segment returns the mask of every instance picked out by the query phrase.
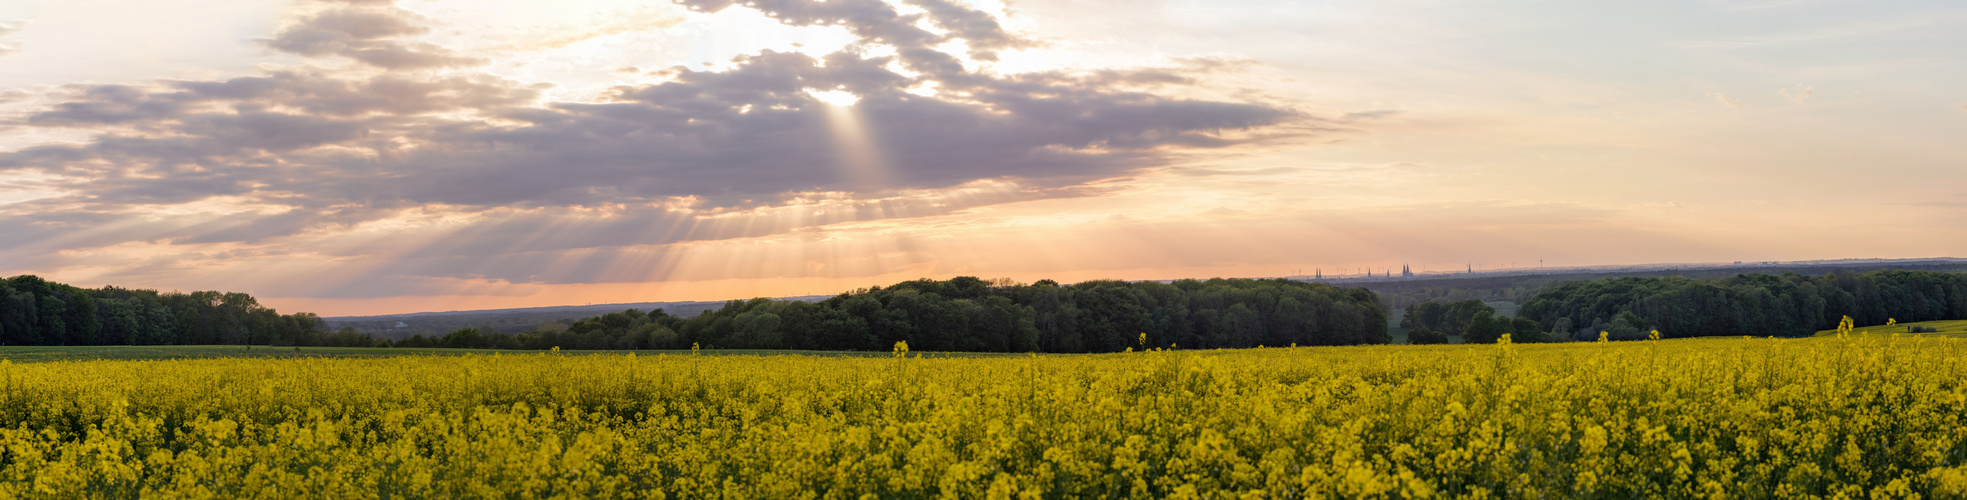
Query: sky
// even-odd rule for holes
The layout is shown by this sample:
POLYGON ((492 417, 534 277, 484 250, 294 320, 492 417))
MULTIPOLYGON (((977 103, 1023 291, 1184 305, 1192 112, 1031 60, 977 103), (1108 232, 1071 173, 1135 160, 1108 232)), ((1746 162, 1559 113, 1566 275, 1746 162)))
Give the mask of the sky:
POLYGON ((966 275, 1028 282, 1354 274, 1408 265, 1419 271, 1660 263, 1967 256, 1967 3, 1787 0, 1616 2, 1453 1, 945 0, 563 0, 16 0, 0 4, 0 275, 31 274, 82 286, 251 292, 269 307, 334 315, 826 294, 914 279, 966 275))

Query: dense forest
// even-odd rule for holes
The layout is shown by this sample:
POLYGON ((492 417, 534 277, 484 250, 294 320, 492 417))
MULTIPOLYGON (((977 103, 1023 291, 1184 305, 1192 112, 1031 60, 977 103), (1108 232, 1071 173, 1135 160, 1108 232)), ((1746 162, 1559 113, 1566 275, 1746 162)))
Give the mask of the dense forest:
MULTIPOLYGON (((1288 280, 1217 279, 1158 282, 1091 281, 1066 286, 1047 280, 1027 285, 960 277, 945 281, 919 280, 854 291, 818 301, 759 299, 726 302, 722 307, 687 316, 631 309, 566 323, 553 322, 517 335, 465 327, 443 335, 388 339, 347 327, 330 333, 313 313, 282 315, 246 294, 200 291, 185 293, 108 287, 85 289, 22 275, 0 281, 0 345, 240 344, 318 346, 377 346, 536 349, 679 349, 692 347, 742 349, 885 350, 899 340, 923 351, 1029 352, 1109 352, 1148 347, 1217 348, 1388 343, 1385 298, 1370 290, 1288 280)), ((1479 299, 1440 300, 1470 295, 1429 290, 1401 300, 1429 296, 1430 300, 1407 303, 1401 325, 1412 343, 1445 343, 1451 335, 1472 343, 1489 343, 1507 332, 1515 342, 1595 340, 1602 331, 1619 340, 1644 338, 1655 329, 1664 337, 1761 335, 1804 336, 1833 327, 1847 314, 1861 325, 1967 318, 1967 274, 1889 269, 1863 273, 1744 275, 1723 278, 1629 277, 1551 283, 1530 294, 1514 317, 1502 316, 1479 299)))
POLYGON ((284 315, 262 306, 249 294, 209 291, 159 293, 153 290, 131 290, 111 286, 98 289, 84 289, 25 275, 0 280, 0 345, 122 345, 315 343, 322 334, 321 319, 310 313, 284 315))
POLYGON ((1428 301, 1409 305, 1401 319, 1400 327, 1412 329, 1407 336, 1410 344, 1448 344, 1448 336, 1461 336, 1465 343, 1494 343, 1504 334, 1511 334, 1513 342, 1530 343, 1550 342, 1568 340, 1569 332, 1561 334, 1545 331, 1539 323, 1522 317, 1499 317, 1494 308, 1477 299, 1467 299, 1458 301, 1428 301))
POLYGON ((1568 332, 1576 339, 1595 339, 1601 331, 1616 339, 1640 339, 1656 328, 1663 337, 1728 336, 1804 336, 1835 327, 1846 314, 1860 325, 1956 319, 1967 319, 1967 274, 1902 270, 1889 270, 1861 273, 1835 273, 1821 276, 1781 275, 1739 275, 1727 278, 1694 279, 1677 277, 1627 278, 1556 283, 1546 287, 1523 303, 1517 315, 1536 321, 1545 331, 1568 332))
MULTIPOLYGON (((1469 300, 1480 302, 1496 301, 1509 302, 1521 302, 1535 293, 1542 284, 1537 285, 1517 285, 1494 288, 1458 288, 1443 286, 1434 286, 1409 290, 1375 290, 1383 305, 1389 310, 1409 308, 1422 303, 1451 303, 1469 300)), ((1376 287, 1366 286, 1371 289, 1376 287)))
POLYGON ((1099 281, 1062 285, 1046 280, 1030 285, 994 284, 971 276, 944 281, 920 280, 855 291, 816 302, 758 299, 728 302, 723 308, 689 317, 631 310, 581 320, 564 329, 508 335, 465 329, 437 338, 414 337, 394 343, 400 346, 596 349, 677 349, 698 345, 708 348, 850 350, 888 350, 896 341, 906 341, 913 350, 995 352, 1110 352, 1149 347, 1212 348, 1301 345, 1339 345, 1388 343, 1385 313, 1372 292, 1290 280, 1211 279, 1178 281, 1174 283, 1099 281))

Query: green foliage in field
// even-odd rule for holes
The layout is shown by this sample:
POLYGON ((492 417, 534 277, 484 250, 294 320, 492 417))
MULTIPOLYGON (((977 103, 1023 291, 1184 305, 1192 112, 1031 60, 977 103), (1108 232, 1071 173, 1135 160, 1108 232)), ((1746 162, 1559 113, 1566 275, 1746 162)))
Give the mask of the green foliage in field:
MULTIPOLYGON (((1856 327, 1852 330, 1851 335, 1888 337, 1897 336, 1922 336, 1967 337, 1967 320, 1952 320, 1948 321, 1932 321, 1856 327)), ((1834 328, 1817 332, 1815 336, 1826 337, 1835 337, 1838 332, 1834 328)))
POLYGON ((1418 345, 1441 344, 1445 344, 1449 342, 1449 338, 1445 333, 1433 330, 1426 327, 1418 327, 1410 331, 1407 338, 1408 343, 1418 345))
POLYGON ((1404 328, 1426 328, 1450 335, 1462 335, 1478 316, 1490 317, 1495 315, 1496 309, 1479 300, 1468 299, 1454 302, 1429 301, 1417 303, 1405 308, 1399 325, 1404 328))
MULTIPOLYGON (((1446 344, 1450 335, 1460 336, 1465 343, 1486 344, 1494 343, 1504 334, 1511 334, 1516 343, 1535 343, 1566 340, 1567 335, 1546 334, 1537 322, 1502 313, 1492 304, 1473 299, 1452 302, 1427 301, 1408 306, 1400 315, 1399 327, 1410 329, 1408 344, 1446 344)), ((1512 313, 1515 309, 1513 303, 1497 302, 1509 306, 1512 313)))
POLYGON ((529 498, 1043 497, 1216 498, 1639 497, 1960 497, 1967 488, 1967 385, 1967 339, 1849 337, 1811 340, 1710 339, 1646 342, 1267 349, 951 359, 776 356, 571 356, 545 353, 432 357, 0 363, 0 498, 122 497, 529 498))
POLYGON ((1881 325, 1894 318, 1901 321, 1967 320, 1967 273, 1891 270, 1859 274, 1837 273, 1821 276, 1780 275, 1741 275, 1724 279, 1652 278, 1623 278, 1559 283, 1543 288, 1521 306, 1518 315, 1538 321, 1547 331, 1569 323, 1575 340, 1594 340, 1599 332, 1609 332, 1613 340, 1636 340, 1656 329, 1666 338, 1741 335, 1802 337, 1833 327, 1846 315, 1861 325, 1881 325))

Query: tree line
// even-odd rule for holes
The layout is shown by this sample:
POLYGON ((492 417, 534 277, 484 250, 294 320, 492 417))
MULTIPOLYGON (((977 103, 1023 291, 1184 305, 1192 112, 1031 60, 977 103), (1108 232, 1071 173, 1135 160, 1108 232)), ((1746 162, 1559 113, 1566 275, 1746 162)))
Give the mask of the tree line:
POLYGON ((154 290, 130 289, 108 286, 98 289, 87 289, 48 281, 31 274, 0 280, 0 345, 72 345, 268 344, 313 342, 323 333, 320 318, 311 313, 284 315, 262 305, 249 294, 206 291, 160 293, 154 290))
POLYGON ((816 302, 761 299, 728 302, 721 308, 686 317, 633 309, 580 320, 565 328, 509 335, 466 328, 437 338, 415 337, 394 342, 398 346, 546 349, 679 349, 692 347, 736 349, 886 350, 899 340, 916 350, 937 351, 1086 353, 1157 347, 1208 348, 1302 345, 1339 345, 1388 343, 1385 314, 1371 291, 1289 280, 1218 279, 1157 282, 1091 281, 1065 286, 1046 279, 1030 285, 989 282, 972 276, 945 280, 918 280, 854 291, 816 302))
POLYGON ((1512 342, 1527 343, 1552 342, 1566 340, 1570 335, 1547 332, 1536 322, 1523 317, 1501 317, 1495 315, 1495 309, 1477 298, 1457 301, 1428 301, 1407 306, 1399 327, 1411 329, 1408 335, 1409 344, 1444 344, 1449 342, 1448 336, 1460 336, 1465 343, 1494 343, 1504 334, 1511 334, 1512 342))
POLYGON ((1386 284, 1377 283, 1367 287, 1373 289, 1380 296, 1382 304, 1389 310, 1408 308, 1426 302, 1453 303, 1472 299, 1479 302, 1496 301, 1519 302, 1525 300, 1540 288, 1540 284, 1517 284, 1492 288, 1459 288, 1443 286, 1433 286, 1410 289, 1394 289, 1386 284))
MULTIPOLYGON (((942 281, 924 279, 849 292, 820 301, 758 299, 734 301, 690 317, 631 309, 513 335, 466 328, 441 335, 389 340, 348 328, 332 332, 311 312, 283 315, 243 293, 200 291, 186 293, 107 287, 87 290, 26 275, 0 280, 0 345, 116 345, 221 344, 538 349, 679 349, 691 347, 747 349, 882 350, 901 340, 918 350, 996 352, 1106 352, 1153 347, 1231 348, 1256 346, 1377 344, 1389 342, 1382 298, 1373 291, 1288 280, 1219 279, 1159 282, 1094 281, 1065 285, 1047 280, 1025 285, 963 277, 942 281)), ((1887 270, 1820 275, 1739 275, 1725 278, 1629 277, 1552 283, 1533 293, 1514 317, 1500 317, 1480 300, 1430 301, 1408 304, 1402 324, 1413 343, 1446 342, 1451 335, 1472 343, 1489 343, 1507 332, 1515 342, 1597 340, 1600 331, 1617 340, 1644 338, 1657 329, 1663 337, 1762 335, 1806 336, 1832 327, 1846 314, 1862 325, 1967 318, 1967 273, 1887 270)))
POLYGON ((83 345, 246 344, 293 346, 431 347, 527 349, 683 349, 692 347, 738 349, 882 350, 904 340, 915 350, 991 352, 1108 352, 1155 347, 1230 348, 1259 346, 1372 344, 1389 342, 1385 313, 1373 291, 1288 280, 1218 279, 1159 282, 1091 281, 1066 286, 1046 279, 1029 285, 962 277, 941 281, 925 279, 853 291, 819 301, 759 299, 729 301, 719 308, 689 317, 632 309, 514 335, 466 327, 443 335, 389 340, 350 328, 326 332, 320 318, 310 313, 282 315, 246 294, 203 291, 184 293, 116 288, 84 289, 25 275, 0 281, 0 342, 9 345, 83 345))
POLYGON ((1806 336, 1835 327, 1847 314, 1859 325, 1940 320, 1967 319, 1967 274, 1909 270, 1886 270, 1861 273, 1838 272, 1820 276, 1784 275, 1738 275, 1734 277, 1694 279, 1678 277, 1625 278, 1557 283, 1542 289, 1522 305, 1517 315, 1537 322, 1544 331, 1570 332, 1572 339, 1595 340, 1602 331, 1614 339, 1638 339, 1657 329, 1663 337, 1732 336, 1806 336))

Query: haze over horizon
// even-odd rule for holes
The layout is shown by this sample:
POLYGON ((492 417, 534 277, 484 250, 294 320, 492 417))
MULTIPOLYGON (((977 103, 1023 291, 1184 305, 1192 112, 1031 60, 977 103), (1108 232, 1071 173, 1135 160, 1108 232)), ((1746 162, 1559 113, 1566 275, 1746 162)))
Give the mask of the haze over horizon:
POLYGON ((1255 277, 1411 264, 1415 270, 1622 264, 1965 256, 1967 211, 1967 6, 1955 2, 1695 1, 1592 5, 1505 1, 1300 2, 859 0, 472 2, 449 0, 24 0, 0 7, 0 276, 30 274, 82 286, 248 291, 276 308, 334 316, 561 305, 815 295, 912 279, 966 275, 1054 280, 1255 277))

